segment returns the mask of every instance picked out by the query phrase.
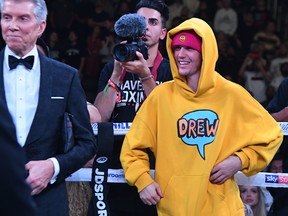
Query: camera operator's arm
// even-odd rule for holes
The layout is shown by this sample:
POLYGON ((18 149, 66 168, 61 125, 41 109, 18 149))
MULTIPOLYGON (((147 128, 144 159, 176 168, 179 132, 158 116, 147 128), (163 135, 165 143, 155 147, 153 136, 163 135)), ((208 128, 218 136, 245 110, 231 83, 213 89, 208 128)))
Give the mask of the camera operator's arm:
POLYGON ((130 61, 121 63, 124 68, 128 71, 137 75, 139 78, 143 86, 146 95, 147 97, 156 86, 156 83, 147 64, 147 62, 144 58, 142 54, 140 52, 136 51, 136 54, 138 58, 138 60, 130 61))
MULTIPOLYGON (((94 104, 98 109, 101 115, 101 118, 103 122, 105 122, 109 121, 117 100, 117 92, 115 88, 109 87, 98 93, 98 94, 95 100, 94 104)), ((119 83, 123 70, 121 63, 115 60, 114 61, 114 68, 111 76, 110 79, 113 83, 119 83)))

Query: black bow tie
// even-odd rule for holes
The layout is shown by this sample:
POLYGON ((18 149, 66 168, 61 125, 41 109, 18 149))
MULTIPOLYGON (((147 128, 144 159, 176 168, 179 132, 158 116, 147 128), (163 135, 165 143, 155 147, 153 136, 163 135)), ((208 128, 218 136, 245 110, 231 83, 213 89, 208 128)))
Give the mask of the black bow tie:
POLYGON ((9 64, 10 70, 15 69, 18 65, 19 64, 23 64, 26 68, 31 70, 33 66, 34 60, 34 56, 29 56, 23 59, 24 58, 21 58, 19 59, 11 55, 9 55, 9 62, 8 60, 9 64))

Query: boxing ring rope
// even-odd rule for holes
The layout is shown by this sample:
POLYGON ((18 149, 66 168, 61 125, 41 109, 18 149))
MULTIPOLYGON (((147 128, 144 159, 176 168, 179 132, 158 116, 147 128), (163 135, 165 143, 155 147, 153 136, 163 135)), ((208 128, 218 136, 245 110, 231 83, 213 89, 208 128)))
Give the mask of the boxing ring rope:
MULTIPOLYGON (((249 185, 265 187, 275 187, 288 188, 288 173, 275 173, 261 172, 255 175, 247 177, 241 172, 235 173, 235 178, 236 182, 240 185, 249 185)), ((81 168, 66 179, 66 181, 81 181, 86 182, 86 181, 90 182, 91 180, 92 168, 81 168)), ((108 169, 108 173, 107 182, 112 183, 125 183, 126 181, 124 177, 123 169, 108 169)), ((125 135, 130 128, 132 123, 122 122, 124 123, 114 123, 113 126, 114 136, 121 135, 125 135)), ((288 136, 288 122, 278 122, 283 131, 284 136, 288 136)), ((95 136, 98 135, 98 124, 96 123, 91 124, 95 136)), ((151 169, 151 176, 154 176, 154 171, 151 169)))

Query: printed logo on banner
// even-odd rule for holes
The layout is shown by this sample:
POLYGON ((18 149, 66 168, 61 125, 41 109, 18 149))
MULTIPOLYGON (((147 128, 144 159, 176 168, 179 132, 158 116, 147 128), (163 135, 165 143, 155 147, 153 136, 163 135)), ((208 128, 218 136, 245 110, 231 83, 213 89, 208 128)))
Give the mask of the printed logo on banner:
POLYGON ((132 123, 126 122, 122 122, 120 123, 113 123, 113 129, 116 130, 122 130, 126 131, 130 129, 132 123))
POLYGON ((94 191, 96 208, 98 213, 98 215, 107 215, 107 211, 106 207, 107 207, 104 199, 104 185, 103 185, 105 177, 104 178, 105 172, 100 171, 97 167, 95 171, 94 182, 95 180, 94 191))
POLYGON ((288 135, 288 122, 279 122, 280 127, 281 126, 283 133, 283 135, 288 135))
POLYGON ((108 161, 108 158, 103 156, 104 157, 102 157, 97 158, 96 162, 97 160, 97 163, 102 164, 108 161))
POLYGON ((122 169, 117 169, 119 170, 109 170, 108 177, 107 181, 109 182, 113 182, 124 183, 126 182, 124 172, 122 169))
POLYGON ((279 176, 277 175, 265 175, 265 182, 268 183, 278 183, 279 176))
POLYGON ((288 184, 288 176, 279 176, 278 183, 287 184, 288 184))

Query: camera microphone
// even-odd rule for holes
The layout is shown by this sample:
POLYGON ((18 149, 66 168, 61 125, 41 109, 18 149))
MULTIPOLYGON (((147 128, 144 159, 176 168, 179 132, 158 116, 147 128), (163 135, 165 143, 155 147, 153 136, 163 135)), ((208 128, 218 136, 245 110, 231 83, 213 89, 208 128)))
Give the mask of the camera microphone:
POLYGON ((122 16, 115 22, 114 29, 117 36, 128 41, 124 44, 119 44, 114 47, 112 53, 113 51, 113 58, 121 62, 132 61, 138 59, 136 52, 138 51, 143 54, 144 59, 148 60, 148 49, 143 40, 142 41, 142 36, 144 36, 146 29, 146 24, 145 17, 141 15, 133 13, 135 14, 126 14, 122 16))
POLYGON ((133 38, 140 37, 144 35, 146 30, 146 24, 145 17, 141 15, 134 13, 129 13, 131 14, 126 14, 120 17, 115 23, 114 28, 115 32, 119 37, 124 38, 133 38))

